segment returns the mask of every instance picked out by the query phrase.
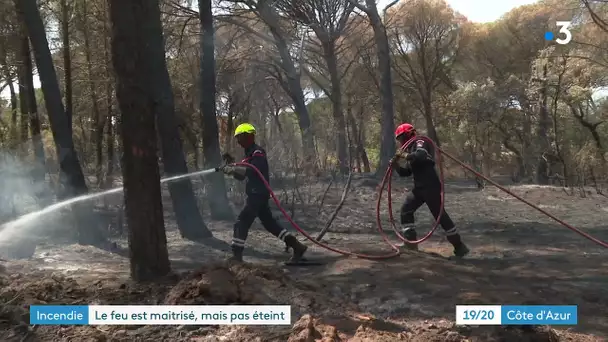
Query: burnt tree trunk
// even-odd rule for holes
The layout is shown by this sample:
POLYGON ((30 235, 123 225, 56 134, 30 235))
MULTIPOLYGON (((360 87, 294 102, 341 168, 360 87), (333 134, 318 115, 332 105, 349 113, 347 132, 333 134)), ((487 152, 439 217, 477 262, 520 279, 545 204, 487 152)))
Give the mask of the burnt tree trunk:
MULTIPOLYGON (((28 129, 28 119, 29 109, 27 85, 25 80, 27 76, 25 68, 25 65, 22 60, 18 70, 19 103, 21 118, 20 125, 21 131, 21 135, 20 139, 22 144, 21 149, 25 152, 27 151, 28 129)), ((21 39, 21 49, 23 49, 23 39, 21 39)), ((22 59, 24 53, 20 51, 20 55, 21 59, 22 59)), ((26 37, 25 42, 29 44, 26 37)))
MULTIPOLYGON (((139 66, 149 72, 148 78, 150 82, 149 87, 154 105, 152 108, 156 118, 163 162, 165 172, 168 177, 187 174, 188 170, 181 140, 175 111, 174 96, 170 78, 167 68, 165 57, 165 48, 160 9, 157 1, 145 6, 146 12, 141 15, 146 24, 145 28, 136 28, 141 31, 140 35, 145 36, 146 44, 142 46, 146 54, 145 65, 139 66)), ((182 237, 195 240, 213 236, 204 222, 198 207, 190 178, 185 178, 180 180, 169 182, 168 186, 177 223, 182 237)))
POLYGON ((280 58, 280 66, 285 76, 285 80, 280 83, 281 87, 285 90, 293 102, 294 110, 298 118, 298 123, 301 134, 303 147, 305 168, 306 172, 314 172, 316 165, 316 156, 314 140, 314 133, 312 128, 310 116, 305 101, 304 92, 301 83, 301 74, 296 68, 295 63, 290 51, 290 47, 286 39, 287 35, 283 30, 281 26, 282 19, 269 2, 259 1, 257 9, 260 17, 268 27, 274 40, 275 47, 277 48, 280 58))
MULTIPOLYGON (((62 187, 58 197, 63 198, 86 194, 88 190, 80 163, 74 145, 70 120, 66 112, 61 99, 61 93, 46 35, 44 24, 40 15, 36 0, 14 0, 17 11, 26 27, 33 49, 39 76, 44 96, 47 112, 56 149, 60 168, 60 180, 62 187)), ((105 242, 92 208, 83 209, 84 207, 76 211, 78 234, 78 240, 80 244, 91 244, 95 245, 105 242)))
POLYGON ((61 99, 61 93, 46 35, 44 26, 35 0, 15 0, 16 7, 23 17, 34 52, 35 57, 48 115, 60 165, 62 182, 66 189, 64 195, 76 195, 86 193, 88 190, 77 154, 75 150, 69 121, 61 99))
POLYGON ((33 145, 34 153, 37 163, 35 173, 36 180, 40 181, 44 180, 46 171, 45 168, 46 160, 44 148, 41 135, 41 125, 37 105, 36 90, 35 92, 33 77, 33 65, 31 57, 30 43, 26 32, 24 32, 22 39, 21 59, 24 66, 24 71, 25 75, 24 80, 24 90, 27 97, 27 104, 29 124, 29 128, 33 145))
POLYGON ((28 150, 29 126, 29 113, 30 113, 28 97, 28 87, 26 79, 27 77, 27 68, 24 54, 29 53, 29 41, 24 29, 24 31, 19 40, 20 41, 19 58, 21 63, 18 69, 19 102, 21 116, 20 119, 20 138, 22 151, 26 154, 28 150))
MULTIPOLYGON (((220 166, 222 162, 219 138, 219 130, 216 115, 216 86, 214 38, 214 31, 212 9, 212 4, 211 0, 199 0, 199 11, 201 26, 200 38, 201 50, 200 73, 200 108, 204 165, 208 168, 220 166)), ((214 219, 233 219, 233 214, 229 205, 226 190, 225 180, 223 174, 215 173, 208 176, 209 180, 209 191, 207 195, 210 208, 211 214, 214 219)))
POLYGON ((70 129, 72 129, 73 103, 73 93, 71 53, 69 31, 69 12, 70 8, 68 4, 68 0, 61 0, 60 6, 61 8, 61 24, 62 46, 63 59, 64 77, 64 84, 65 110, 69 123, 70 129))
POLYGON ((93 126, 92 128, 95 135, 94 144, 95 142, 96 168, 96 179, 99 186, 102 182, 103 178, 103 136, 105 123, 101 114, 94 78, 92 56, 90 42, 90 38, 88 14, 88 4, 86 0, 83 0, 82 5, 82 28, 84 44, 85 56, 89 81, 89 90, 91 99, 93 114, 93 126))
POLYGON ((35 182, 34 186, 34 190, 37 199, 41 205, 46 206, 51 204, 52 196, 45 183, 45 154, 40 133, 40 123, 37 111, 37 106, 33 81, 33 73, 29 42, 25 28, 22 28, 20 40, 19 59, 21 62, 19 70, 19 95, 21 111, 21 136, 23 151, 28 154, 27 142, 30 132, 31 132, 35 161, 31 175, 35 182))
POLYGON ((377 171, 377 175, 382 175, 387 167, 391 158, 395 154, 396 145, 393 134, 395 125, 394 120, 394 100, 392 84, 391 62, 390 51, 386 29, 382 21, 377 9, 375 0, 365 0, 367 6, 366 13, 369 19, 374 32, 374 40, 377 47, 376 51, 380 75, 380 93, 382 105, 381 135, 380 160, 377 171))
POLYGON ((332 110, 337 140, 337 146, 338 166, 341 174, 346 174, 350 171, 348 162, 346 134, 346 123, 344 117, 342 102, 342 95, 341 82, 338 67, 338 59, 336 55, 336 49, 335 42, 329 39, 322 44, 324 53, 324 58, 327 64, 329 75, 330 75, 331 91, 329 95, 332 103, 332 110))
POLYGON ((110 51, 110 44, 108 36, 110 37, 109 18, 106 18, 104 26, 104 59, 106 82, 105 92, 106 102, 106 142, 107 166, 105 182, 104 186, 110 189, 113 185, 115 159, 115 117, 113 107, 114 101, 113 90, 113 75, 110 66, 111 62, 110 51))
POLYGON ((110 0, 110 16, 112 24, 112 60, 117 79, 117 98, 121 113, 121 123, 123 147, 123 165, 122 170, 124 181, 125 203, 129 235, 129 244, 132 278, 138 281, 150 280, 167 275, 170 271, 161 197, 160 174, 157 157, 156 115, 158 103, 156 87, 153 83, 155 69, 150 57, 150 50, 154 49, 152 41, 159 38, 154 36, 159 34, 158 29, 149 29, 158 25, 156 15, 159 11, 157 0, 110 0))

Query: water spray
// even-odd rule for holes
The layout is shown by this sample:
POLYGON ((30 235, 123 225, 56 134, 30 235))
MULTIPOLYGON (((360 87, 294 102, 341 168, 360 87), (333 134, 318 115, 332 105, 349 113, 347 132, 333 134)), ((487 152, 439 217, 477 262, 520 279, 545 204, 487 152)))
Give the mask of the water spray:
MULTIPOLYGON (((261 178, 268 189, 272 198, 285 217, 295 229, 316 245, 339 254, 373 260, 378 260, 394 258, 401 254, 400 248, 391 242, 382 228, 380 217, 380 205, 383 191, 387 189, 389 193, 388 199, 389 213, 391 225, 398 238, 404 242, 406 241, 394 225, 394 220, 392 216, 391 180, 392 168, 389 166, 382 181, 378 196, 376 210, 378 231, 385 242, 393 251, 383 255, 368 255, 334 248, 318 241, 298 226, 284 210, 269 185, 260 172, 255 166, 244 162, 236 163, 232 156, 226 153, 222 157, 224 162, 223 166, 193 172, 181 175, 164 178, 160 180, 160 184, 195 176, 202 176, 221 171, 228 165, 236 165, 249 167, 261 178)), ((123 187, 119 187, 100 192, 81 196, 57 203, 37 211, 22 216, 0 226, 0 244, 14 244, 14 238, 20 235, 24 235, 23 225, 31 222, 40 217, 76 203, 123 191, 123 187)), ((440 168, 440 179, 442 184, 441 195, 441 207, 443 211, 444 201, 444 176, 442 171, 440 159, 442 154, 459 164, 463 168, 486 180, 496 187, 535 209, 567 228, 603 247, 608 248, 608 243, 598 239, 570 225, 501 186, 484 175, 479 173, 469 166, 448 153, 440 149, 432 140, 422 136, 417 136, 416 139, 423 139, 432 143, 435 148, 440 168)), ((416 241, 407 241, 409 243, 418 244, 429 238, 437 228, 439 217, 428 233, 422 238, 416 241)), ((415 139, 411 139, 400 148, 404 151, 415 139)))
MULTIPOLYGON (((24 234, 23 225, 30 223, 43 216, 78 203, 112 194, 118 193, 123 191, 124 187, 117 187, 105 191, 88 194, 76 197, 60 202, 54 204, 37 211, 23 215, 12 221, 6 223, 0 226, 0 243, 11 243, 17 237, 24 234)), ((217 167, 215 168, 207 169, 170 177, 163 178, 160 180, 160 184, 195 176, 202 176, 220 171, 222 169, 217 167)))

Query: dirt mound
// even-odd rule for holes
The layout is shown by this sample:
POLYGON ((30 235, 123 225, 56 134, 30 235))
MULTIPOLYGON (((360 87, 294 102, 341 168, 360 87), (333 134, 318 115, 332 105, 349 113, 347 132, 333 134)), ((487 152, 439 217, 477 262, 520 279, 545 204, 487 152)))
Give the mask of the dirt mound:
POLYGON ((245 263, 241 264, 218 263, 207 265, 185 277, 169 291, 163 303, 167 305, 214 305, 225 304, 282 305, 288 304, 292 306, 292 316, 314 312, 330 313, 334 311, 355 310, 354 305, 339 302, 331 297, 323 295, 319 285, 301 280, 296 281, 290 277, 280 268, 245 263))
POLYGON ((367 341, 382 342, 387 342, 404 340, 403 327, 381 320, 377 320, 370 317, 358 315, 351 317, 315 318, 309 315, 304 315, 292 326, 292 332, 288 338, 288 342, 307 342, 311 341, 332 342, 344 341, 361 342, 367 341))
POLYGON ((402 341, 415 342, 548 342, 575 341, 594 341, 587 337, 566 332, 558 332, 548 327, 522 326, 494 327, 480 327, 474 328, 463 326, 456 326, 451 322, 444 320, 431 322, 427 321, 415 321, 404 324, 399 324, 388 321, 365 316, 345 317, 329 319, 315 318, 309 315, 304 315, 293 326, 288 342, 382 342, 402 341))
POLYGON ((164 303, 168 305, 243 304, 277 303, 261 289, 265 286, 279 287, 285 284, 287 280, 282 274, 258 267, 254 267, 243 265, 215 264, 201 268, 182 280, 167 294, 164 303))
POLYGON ((27 303, 28 305, 39 304, 48 304, 62 302, 67 299, 87 298, 87 291, 79 285, 75 279, 55 274, 48 275, 44 275, 40 273, 34 273, 26 275, 19 273, 14 273, 9 275, 4 275, 0 277, 0 302, 3 305, 9 305, 15 303, 27 303))

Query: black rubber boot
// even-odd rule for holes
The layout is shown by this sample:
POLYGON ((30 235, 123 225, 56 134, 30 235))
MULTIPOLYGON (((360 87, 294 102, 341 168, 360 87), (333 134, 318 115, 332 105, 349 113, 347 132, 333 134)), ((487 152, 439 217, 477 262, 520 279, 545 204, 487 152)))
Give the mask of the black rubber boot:
POLYGON ((461 243, 461 244, 455 247, 454 250, 454 256, 457 258, 462 258, 469 254, 470 252, 469 248, 463 243, 461 243))
POLYGON ((285 237, 285 242, 288 248, 292 248, 293 249, 293 253, 290 262, 297 262, 301 260, 308 247, 300 242, 298 241, 296 237, 290 234, 286 236, 285 237))
MULTIPOLYGON (((414 241, 418 240, 417 237, 417 233, 415 229, 410 227, 408 228, 404 228, 401 233, 404 238, 409 241, 414 241)), ((416 244, 412 244, 405 242, 404 243, 404 247, 411 250, 418 250, 418 245, 416 244)))
POLYGON ((461 258, 467 255, 470 251, 468 247, 463 243, 459 234, 454 234, 456 235, 451 235, 446 237, 447 240, 453 245, 454 249, 454 256, 457 258, 461 258))
POLYGON ((229 262, 233 262, 242 263, 243 261, 243 254, 244 248, 242 247, 235 246, 231 246, 232 251, 233 255, 228 259, 229 262))

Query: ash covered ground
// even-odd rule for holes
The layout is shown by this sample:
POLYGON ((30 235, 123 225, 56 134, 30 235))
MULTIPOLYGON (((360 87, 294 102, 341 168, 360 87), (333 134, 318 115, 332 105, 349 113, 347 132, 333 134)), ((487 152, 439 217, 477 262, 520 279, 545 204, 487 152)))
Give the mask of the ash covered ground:
MULTIPOLYGON (((181 239, 172 217, 167 193, 165 200, 169 252, 175 274, 156 284, 135 284, 128 279, 129 264, 125 253, 114 253, 53 238, 39 244, 32 259, 0 261, 0 341, 367 341, 605 341, 608 335, 608 263, 605 250, 493 187, 479 190, 472 184, 460 182, 446 185, 446 209, 457 223, 472 252, 468 259, 460 261, 446 260, 452 251, 439 232, 421 246, 422 253, 406 252, 398 258, 385 261, 372 261, 340 256, 312 246, 307 254, 325 262, 322 266, 291 268, 281 265, 287 257, 283 244, 272 237, 256 222, 250 233, 245 265, 228 265, 223 260, 228 256, 232 222, 207 221, 216 238, 195 243, 181 239), (292 327, 198 326, 28 326, 27 304, 291 304, 294 323, 292 327), (549 327, 456 327, 453 322, 455 304, 578 304, 579 325, 571 328, 549 327)), ((391 251, 377 233, 375 209, 378 181, 355 177, 345 204, 323 241, 339 248, 372 254, 385 254, 391 251)), ((559 187, 516 186, 509 189, 569 223, 603 240, 608 240, 608 198, 591 191, 569 194, 559 187)), ((320 182, 299 189, 301 202, 294 206, 295 220, 313 235, 323 226, 340 200, 343 183, 332 185, 320 206, 319 201, 328 185, 320 182)), ((416 215, 422 231, 431 227, 433 221, 425 206, 416 215)), ((407 183, 394 183, 394 210, 398 209, 407 183)), ((114 237, 118 247, 127 248, 125 238, 114 237)), ((385 209, 382 214, 385 229, 390 230, 385 209)), ((296 192, 287 189, 276 193, 286 195, 296 192)), ((288 201, 284 206, 291 211, 288 201)))

